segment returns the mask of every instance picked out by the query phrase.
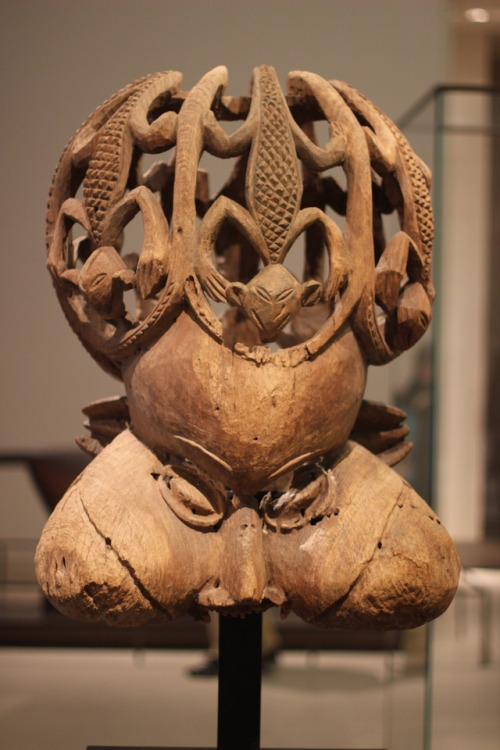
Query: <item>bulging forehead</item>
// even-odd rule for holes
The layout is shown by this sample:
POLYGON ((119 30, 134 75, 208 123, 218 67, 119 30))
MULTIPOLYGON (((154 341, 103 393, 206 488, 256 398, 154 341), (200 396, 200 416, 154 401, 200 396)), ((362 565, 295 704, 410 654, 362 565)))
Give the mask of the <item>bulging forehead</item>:
POLYGON ((284 290, 295 286, 299 286, 299 282, 292 273, 281 264, 272 264, 261 269, 253 279, 248 284, 249 287, 265 284, 267 290, 271 292, 284 290))

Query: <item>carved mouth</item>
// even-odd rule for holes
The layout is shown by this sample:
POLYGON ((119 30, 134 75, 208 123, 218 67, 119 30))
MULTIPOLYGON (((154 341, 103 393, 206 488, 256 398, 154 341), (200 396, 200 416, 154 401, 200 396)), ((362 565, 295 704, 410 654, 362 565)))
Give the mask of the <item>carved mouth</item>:
POLYGON ((252 318, 259 329, 259 331, 262 342, 266 343, 274 341, 289 321, 291 317, 288 310, 284 309, 280 315, 270 324, 264 323, 256 311, 252 311, 252 318))

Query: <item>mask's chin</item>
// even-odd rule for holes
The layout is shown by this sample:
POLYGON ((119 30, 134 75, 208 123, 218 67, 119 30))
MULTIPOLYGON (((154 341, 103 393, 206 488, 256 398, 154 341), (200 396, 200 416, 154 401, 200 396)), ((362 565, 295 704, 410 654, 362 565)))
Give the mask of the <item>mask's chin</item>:
POLYGON ((275 343, 284 327, 285 327, 286 323, 278 328, 274 328, 271 330, 264 330, 259 327, 259 333, 262 344, 266 345, 275 343))
POLYGON ((251 315, 250 318, 257 327, 262 344, 271 344, 275 343, 283 330, 290 321, 292 315, 287 315, 284 319, 278 322, 274 320, 272 324, 266 325, 261 318, 255 315, 251 315))
POLYGON ((261 341, 263 345, 269 345, 275 342, 278 336, 278 334, 274 335, 265 335, 261 333, 260 335, 261 341))

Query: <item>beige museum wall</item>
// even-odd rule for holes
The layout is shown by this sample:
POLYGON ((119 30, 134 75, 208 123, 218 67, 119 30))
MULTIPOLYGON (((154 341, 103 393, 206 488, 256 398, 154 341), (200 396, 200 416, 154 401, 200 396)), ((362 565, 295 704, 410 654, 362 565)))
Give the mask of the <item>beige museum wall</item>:
MULTIPOLYGON (((491 129, 491 102, 487 96, 451 95, 446 105, 446 124, 457 132, 448 131, 443 140, 443 191, 441 217, 443 227, 441 244, 442 266, 440 289, 441 331, 436 382, 437 404, 436 414, 438 426, 436 444, 438 457, 435 474, 435 494, 439 501, 440 514, 453 537, 462 541, 475 541, 482 538, 485 514, 487 435, 486 427, 487 399, 488 318, 489 296, 489 277, 491 235, 493 138, 478 135, 491 129)), ((492 24, 471 24, 456 15, 452 24, 449 42, 450 56, 450 83, 491 86, 493 48, 499 27, 498 14, 492 24)), ((492 9, 499 6, 498 0, 488 3, 492 9)), ((455 5, 463 10, 465 3, 460 0, 455 5)))
MULTIPOLYGON (((172 68, 183 71, 186 88, 192 86, 206 70, 222 62, 229 67, 229 94, 246 92, 252 68, 259 63, 274 64, 283 83, 288 71, 301 68, 348 81, 371 98, 394 119, 401 115, 422 93, 447 77, 447 3, 443 0, 257 0, 178 0, 2 0, 0 33, 2 122, 2 259, 0 281, 2 328, 0 450, 71 446, 73 437, 81 431, 81 407, 93 400, 120 392, 120 384, 102 373, 77 342, 58 307, 44 264, 44 214, 50 178, 62 148, 82 120, 102 101, 126 83, 149 72, 172 68)), ((37 537, 46 514, 20 469, 5 468, 0 473, 0 536, 37 537)))

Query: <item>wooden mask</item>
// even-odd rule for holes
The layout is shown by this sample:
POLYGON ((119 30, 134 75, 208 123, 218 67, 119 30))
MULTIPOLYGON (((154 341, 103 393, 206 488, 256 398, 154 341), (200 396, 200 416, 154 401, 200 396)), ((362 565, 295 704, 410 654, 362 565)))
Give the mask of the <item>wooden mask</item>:
POLYGON ((79 441, 95 458, 64 496, 46 526, 37 551, 36 570, 45 593, 57 608, 72 616, 129 625, 188 614, 204 618, 209 610, 241 615, 277 605, 323 627, 412 628, 440 614, 449 605, 458 583, 459 563, 452 542, 433 511, 391 467, 409 451, 402 411, 363 400, 368 365, 384 365, 417 342, 430 323, 433 294, 431 263, 433 224, 429 194, 430 173, 392 122, 353 87, 306 72, 291 72, 285 97, 272 67, 255 68, 249 97, 225 96, 227 70, 221 66, 207 73, 190 92, 183 91, 179 72, 151 74, 119 91, 91 115, 65 148, 52 183, 47 221, 48 265, 63 312, 86 349, 107 372, 124 381, 126 397, 94 403, 85 410, 91 435, 79 441), (210 197, 207 173, 198 167, 204 152, 233 162, 230 175, 217 195, 210 197), (144 226, 142 248, 128 248, 126 228, 139 212, 144 226), (292 248, 304 236, 302 279, 287 266, 292 248), (382 215, 393 213, 398 217, 399 231, 386 239, 382 215), (314 132, 316 121, 328 123, 327 144, 319 145, 314 132), (143 155, 171 152, 144 172, 143 155), (84 230, 81 239, 71 238, 75 224, 84 230))

